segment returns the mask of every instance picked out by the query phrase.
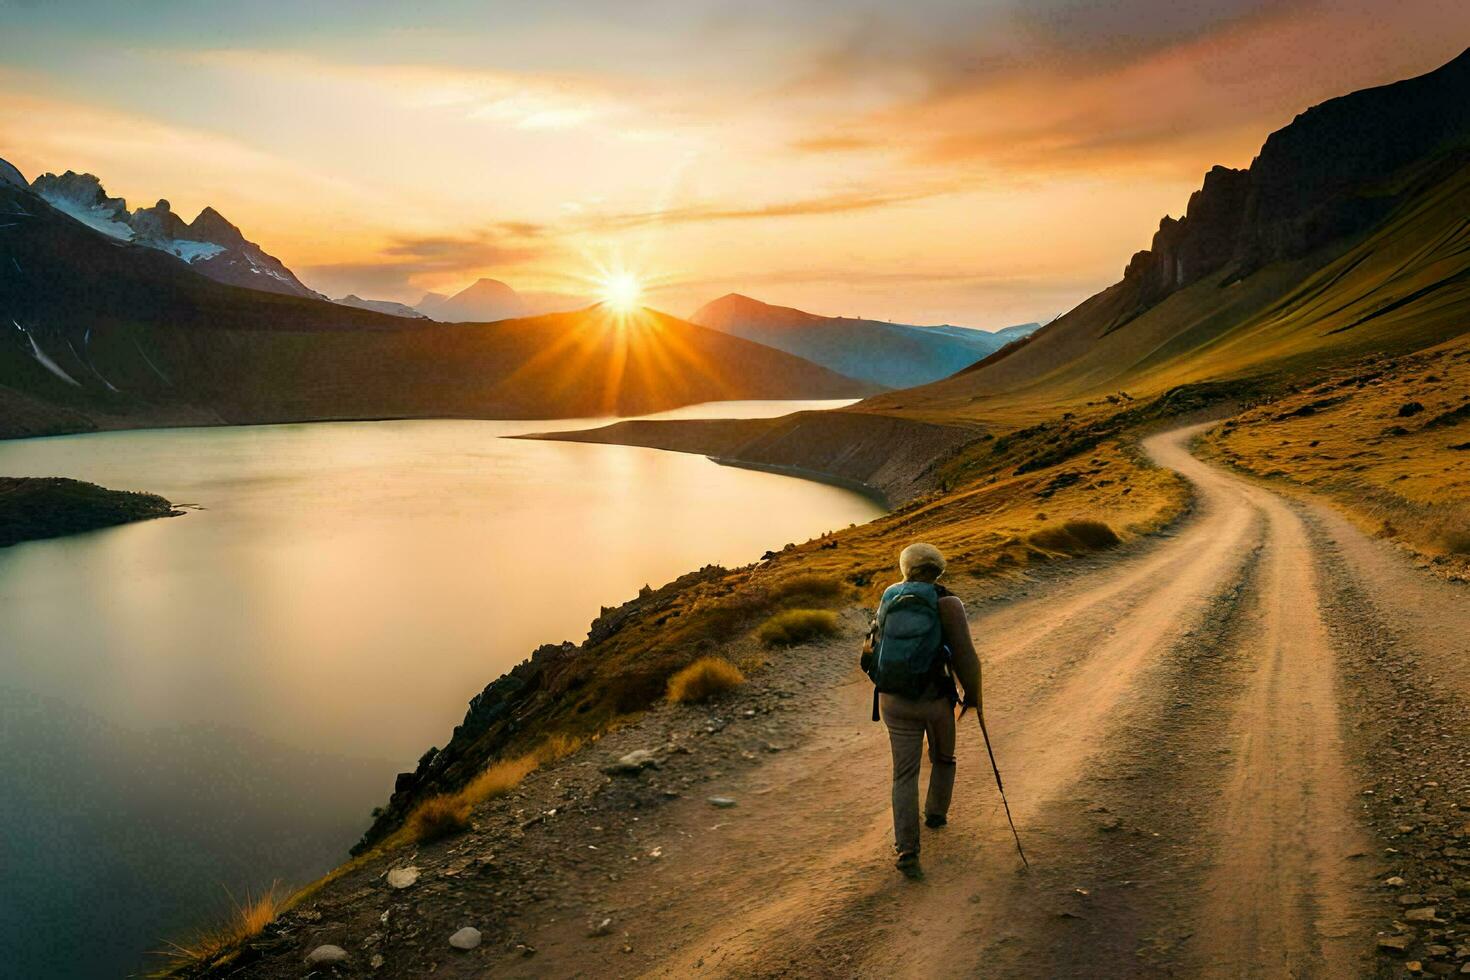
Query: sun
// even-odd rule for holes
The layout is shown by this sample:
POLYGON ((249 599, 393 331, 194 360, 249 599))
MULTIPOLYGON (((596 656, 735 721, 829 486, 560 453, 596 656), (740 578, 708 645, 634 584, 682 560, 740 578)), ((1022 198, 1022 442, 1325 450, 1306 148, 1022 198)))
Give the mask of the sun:
POLYGON ((617 313, 632 313, 639 305, 643 291, 640 279, 629 273, 623 272, 609 275, 600 283, 602 302, 617 313))

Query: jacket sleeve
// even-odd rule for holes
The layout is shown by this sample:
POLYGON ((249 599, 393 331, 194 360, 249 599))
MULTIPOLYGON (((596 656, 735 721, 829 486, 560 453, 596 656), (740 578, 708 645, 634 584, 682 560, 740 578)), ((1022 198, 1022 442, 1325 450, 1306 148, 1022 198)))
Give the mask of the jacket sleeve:
POLYGON ((973 706, 982 704, 981 665, 973 643, 963 603, 957 596, 944 596, 939 602, 941 624, 946 644, 950 648, 952 669, 964 692, 964 703, 973 706))

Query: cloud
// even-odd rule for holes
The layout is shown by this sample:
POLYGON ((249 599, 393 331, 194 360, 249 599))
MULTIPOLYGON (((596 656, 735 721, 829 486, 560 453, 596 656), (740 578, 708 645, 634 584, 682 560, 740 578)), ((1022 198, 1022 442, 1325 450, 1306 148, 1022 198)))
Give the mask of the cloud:
POLYGON ((1455 26, 1470 30, 1470 5, 1449 6, 1442 0, 1405 0, 1387 20, 1377 0, 1348 0, 1330 5, 1304 0, 1202 0, 1191 4, 1146 0, 1099 4, 1081 0, 1044 0, 1007 7, 972 8, 927 28, 873 19, 855 26, 813 59, 813 69, 794 83, 799 89, 837 92, 881 85, 887 96, 795 143, 794 149, 811 152, 887 144, 901 160, 924 166, 972 166, 1031 172, 1104 170, 1196 176, 1212 162, 1245 164, 1267 134, 1307 105, 1348 91, 1421 72, 1458 54, 1455 26))
POLYGON ((752 220, 835 214, 871 210, 957 193, 963 187, 946 183, 899 190, 862 189, 749 206, 714 204, 697 204, 650 211, 588 217, 587 227, 599 231, 611 231, 647 225, 752 220))
POLYGON ((539 226, 508 221, 476 234, 408 237, 394 238, 380 249, 377 257, 357 261, 326 263, 304 266, 298 271, 315 287, 334 296, 352 292, 372 298, 408 297, 416 300, 425 289, 462 286, 484 274, 527 265, 545 258, 554 249, 542 237, 539 226))

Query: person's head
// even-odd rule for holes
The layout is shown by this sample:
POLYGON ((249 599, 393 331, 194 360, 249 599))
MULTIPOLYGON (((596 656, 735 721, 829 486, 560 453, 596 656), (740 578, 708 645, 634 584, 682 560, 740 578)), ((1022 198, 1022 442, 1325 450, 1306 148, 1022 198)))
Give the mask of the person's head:
POLYGON ((941 576, 945 569, 945 560, 941 552, 935 546, 925 543, 913 543, 901 552, 899 561, 901 573, 906 581, 926 582, 933 583, 941 576))

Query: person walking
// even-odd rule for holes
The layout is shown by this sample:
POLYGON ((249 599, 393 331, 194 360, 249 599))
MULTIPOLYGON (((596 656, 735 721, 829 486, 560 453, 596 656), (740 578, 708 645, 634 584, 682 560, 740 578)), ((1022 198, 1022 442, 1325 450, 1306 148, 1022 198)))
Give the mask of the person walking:
POLYGON ((886 589, 863 651, 862 667, 875 682, 873 719, 882 719, 888 731, 892 755, 892 805, 897 869, 914 878, 919 875, 920 836, 919 773, 926 739, 932 768, 923 807, 923 825, 935 830, 946 825, 955 779, 956 704, 982 710, 980 667, 962 601, 937 582, 945 570, 945 560, 938 548, 926 543, 914 543, 900 552, 899 565, 903 580, 886 589))

